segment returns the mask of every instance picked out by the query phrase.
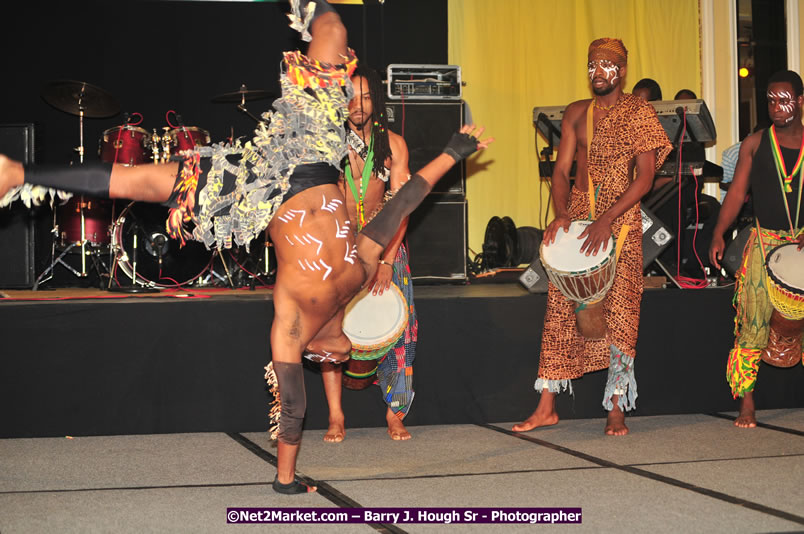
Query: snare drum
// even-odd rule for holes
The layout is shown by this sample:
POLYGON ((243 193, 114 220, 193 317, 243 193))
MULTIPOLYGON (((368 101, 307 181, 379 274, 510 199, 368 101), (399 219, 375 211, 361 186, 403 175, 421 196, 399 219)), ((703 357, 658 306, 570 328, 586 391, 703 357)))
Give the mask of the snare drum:
POLYGON ((209 269, 213 254, 199 242, 189 241, 181 248, 178 241, 169 239, 164 225, 168 215, 168 208, 153 204, 131 202, 121 213, 112 227, 112 247, 116 254, 116 262, 123 274, 116 274, 118 283, 125 286, 136 275, 137 284, 153 287, 173 287, 189 285, 197 279, 209 269))
POLYGON ((802 356, 802 332, 804 328, 804 250, 798 250, 797 243, 786 243, 776 247, 769 252, 765 260, 766 272, 765 280, 770 301, 774 308, 770 319, 768 344, 762 353, 762 360, 772 365, 780 367, 792 367, 800 361, 802 356))
POLYGON ((352 350, 343 375, 343 385, 350 389, 363 389, 373 384, 378 365, 403 334, 408 324, 408 312, 406 300, 399 288, 393 282, 389 288, 380 295, 371 295, 371 288, 365 288, 355 296, 346 309, 343 322, 343 331, 352 342, 352 350))
POLYGON ((209 132, 203 129, 196 127, 181 127, 171 129, 165 133, 169 141, 171 155, 176 155, 186 150, 192 149, 199 146, 205 146, 210 144, 211 140, 209 132))
POLYGON ((549 245, 543 242, 540 248, 540 257, 549 279, 566 298, 581 305, 575 313, 579 332, 588 339, 597 339, 605 337, 606 329, 602 300, 613 284, 616 270, 615 245, 613 235, 608 241, 607 245, 595 255, 587 255, 580 250, 585 240, 577 238, 592 222, 590 221, 572 221, 568 232, 559 229, 553 242, 549 245))
POLYGON ((100 142, 99 155, 102 161, 109 163, 118 163, 128 166, 138 165, 146 162, 149 158, 149 149, 151 145, 151 139, 147 131, 141 128, 127 125, 110 128, 104 132, 100 142))

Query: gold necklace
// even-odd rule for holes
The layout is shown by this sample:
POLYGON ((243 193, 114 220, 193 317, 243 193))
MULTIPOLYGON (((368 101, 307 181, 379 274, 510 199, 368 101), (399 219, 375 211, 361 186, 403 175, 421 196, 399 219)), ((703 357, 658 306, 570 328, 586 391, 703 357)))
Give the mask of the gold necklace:
POLYGON ((595 97, 594 102, 594 108, 599 110, 608 111, 615 107, 619 101, 619 98, 614 104, 607 106, 602 106, 598 105, 597 100, 595 97))

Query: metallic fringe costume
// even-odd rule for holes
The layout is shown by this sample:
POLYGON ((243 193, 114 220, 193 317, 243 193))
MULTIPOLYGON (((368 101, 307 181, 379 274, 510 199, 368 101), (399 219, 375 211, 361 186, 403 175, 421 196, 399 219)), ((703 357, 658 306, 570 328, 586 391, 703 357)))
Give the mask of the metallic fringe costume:
POLYGON ((393 348, 387 354, 379 365, 377 375, 377 382, 383 395, 383 399, 394 414, 401 419, 407 415, 415 394, 412 386, 413 370, 412 366, 415 355, 418 332, 418 323, 413 300, 413 287, 411 278, 407 252, 403 243, 399 245, 393 267, 393 281, 399 288, 407 301, 409 315, 408 324, 402 336, 393 348))
MULTIPOLYGON (((735 314, 735 344, 729 355, 726 372, 726 377, 734 397, 743 397, 745 393, 752 392, 755 386, 761 353, 768 343, 770 318, 773 310, 768 294, 765 276, 766 271, 762 252, 757 234, 757 228, 753 228, 745 247, 742 264, 737 274, 734 299, 735 314)), ((768 230, 760 228, 760 234, 765 250, 768 251, 778 245, 796 240, 789 232, 768 230)))
MULTIPOLYGON (((618 406, 624 410, 634 409, 637 396, 634 367, 643 281, 642 274, 642 226, 640 206, 636 204, 613 222, 612 231, 616 237, 624 223, 630 226, 618 261, 615 280, 604 301, 607 336, 599 340, 587 340, 577 332, 575 311, 577 304, 565 298, 553 284, 549 284, 547 310, 544 323, 539 371, 534 387, 540 392, 544 389, 556 393, 567 389, 572 394, 571 380, 589 372, 610 368, 602 405, 608 410, 613 408, 611 396, 619 394, 618 406)), ((590 147, 588 173, 596 191, 596 213, 603 213, 615 203, 630 185, 629 164, 638 154, 657 149, 656 168, 660 167, 672 147, 651 105, 631 94, 623 94, 616 105, 596 125, 590 147)), ((569 215, 572 220, 587 219, 590 212, 589 193, 573 187, 570 192, 569 215)))
POLYGON ((347 106, 353 95, 353 89, 349 79, 357 64, 354 52, 350 50, 343 65, 323 64, 294 51, 285 53, 281 78, 282 97, 273 103, 274 110, 263 114, 264 121, 256 131, 254 138, 243 146, 239 143, 198 148, 183 154, 185 160, 174 193, 178 193, 179 206, 171 209, 167 225, 170 236, 179 239, 189 235, 183 225, 193 221, 192 238, 203 242, 207 247, 232 247, 232 238, 237 245, 246 245, 268 226, 290 186, 290 178, 297 166, 325 162, 339 169, 347 150, 344 125, 348 115, 347 106), (211 157, 211 169, 207 172, 206 184, 198 193, 194 211, 188 200, 195 196, 200 172, 198 157, 211 157))

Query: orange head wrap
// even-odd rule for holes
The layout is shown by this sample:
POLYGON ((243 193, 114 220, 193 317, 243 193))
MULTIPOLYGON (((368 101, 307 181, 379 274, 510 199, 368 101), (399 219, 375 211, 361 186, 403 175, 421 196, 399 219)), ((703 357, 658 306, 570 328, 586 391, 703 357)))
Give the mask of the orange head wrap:
POLYGON ((620 39, 602 38, 592 42, 589 47, 588 56, 590 60, 599 59, 607 59, 620 66, 625 66, 627 63, 627 57, 628 53, 623 43, 620 39))

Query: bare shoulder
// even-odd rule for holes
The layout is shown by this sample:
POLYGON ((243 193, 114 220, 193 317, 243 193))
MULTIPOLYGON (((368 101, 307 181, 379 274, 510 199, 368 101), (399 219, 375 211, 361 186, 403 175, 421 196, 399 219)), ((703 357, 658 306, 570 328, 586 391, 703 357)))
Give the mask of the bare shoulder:
POLYGON ((574 125, 580 117, 584 116, 591 101, 591 99, 583 99, 585 100, 580 100, 570 103, 566 108, 563 116, 562 123, 570 124, 574 125))
POLYGON ((390 145, 393 152, 399 149, 407 150, 407 146, 405 141, 403 137, 388 129, 389 141, 390 145))
POLYGON ((756 151, 766 130, 764 129, 758 131, 751 134, 742 141, 739 152, 740 156, 745 154, 749 154, 753 155, 756 151))

